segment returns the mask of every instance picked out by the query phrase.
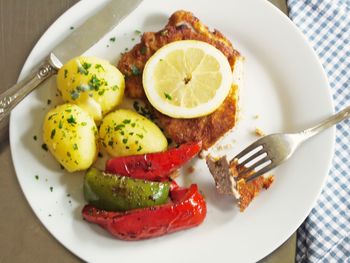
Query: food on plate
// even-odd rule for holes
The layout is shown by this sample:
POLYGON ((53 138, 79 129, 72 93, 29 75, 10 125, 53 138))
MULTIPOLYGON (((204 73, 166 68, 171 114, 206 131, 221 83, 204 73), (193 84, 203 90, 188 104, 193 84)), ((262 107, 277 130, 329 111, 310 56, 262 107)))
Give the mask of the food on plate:
POLYGON ((120 104, 124 93, 125 82, 122 73, 114 66, 107 61, 99 58, 82 56, 74 58, 65 64, 59 71, 57 77, 57 88, 64 101, 76 104, 85 110, 93 117, 95 121, 100 121, 104 115, 120 104))
POLYGON ((232 71, 229 62, 223 53, 213 46, 203 41, 191 40, 184 40, 170 43, 157 50, 155 54, 147 61, 143 71, 143 87, 148 100, 153 107, 163 114, 175 118, 194 118, 204 116, 210 114, 220 106, 227 96, 230 90, 232 83, 232 71))
POLYGON ((98 149, 97 138, 97 128, 92 117, 78 106, 71 104, 63 104, 52 109, 47 113, 44 119, 43 130, 43 139, 51 153, 57 160, 67 171, 71 172, 88 169, 91 165, 97 156, 98 149))
MULTIPOLYGON (((133 49, 123 55, 118 63, 118 67, 123 74, 126 75, 126 95, 135 99, 147 100, 142 83, 142 73, 145 65, 149 58, 158 50, 166 44, 182 40, 196 40, 205 42, 213 46, 222 52, 227 59, 233 72, 233 80, 240 77, 242 58, 238 51, 235 50, 229 40, 217 30, 211 31, 202 23, 192 13, 184 11, 176 11, 170 18, 166 27, 158 32, 148 32, 144 33, 139 44, 135 45, 133 49)), ((176 143, 180 144, 192 141, 202 141, 204 149, 208 149, 212 145, 227 132, 235 126, 237 113, 237 93, 238 87, 237 82, 233 82, 230 90, 227 96, 219 108, 209 115, 197 118, 187 119, 172 118, 161 113, 152 107, 155 116, 159 124, 164 130, 176 143)))
POLYGON ((238 201, 238 205, 242 213, 245 210, 254 198, 258 195, 262 188, 268 189, 271 185, 273 183, 274 177, 272 176, 265 177, 261 176, 251 181, 246 182, 246 177, 238 178, 237 162, 238 161, 234 160, 229 163, 226 157, 222 157, 218 159, 215 159, 210 156, 207 156, 206 161, 210 171, 215 181, 217 191, 221 194, 225 194, 234 196, 238 201))
POLYGON ((163 151, 167 149, 167 140, 160 129, 152 122, 143 116, 133 111, 124 109, 119 109, 107 115, 103 120, 99 130, 99 134, 101 143, 108 153, 112 156, 123 156, 163 151))
POLYGON ((192 185, 188 188, 176 188, 172 189, 170 194, 171 200, 167 203, 162 205, 151 207, 131 210, 124 212, 116 212, 99 209, 91 205, 87 205, 83 208, 82 213, 85 220, 99 225, 118 238, 124 240, 140 240, 160 236, 165 234, 190 228, 197 226, 203 222, 207 212, 205 200, 198 190, 197 185, 192 185))
POLYGON ((170 184, 169 182, 155 182, 132 178, 130 177, 107 173, 102 172, 92 167, 86 174, 84 180, 84 193, 85 199, 89 204, 93 205, 97 208, 112 211, 122 211, 159 205, 165 203, 168 199, 170 184))
POLYGON ((136 155, 112 158, 106 162, 106 166, 105 168, 106 172, 142 179, 154 181, 158 181, 166 179, 169 180, 169 176, 191 159, 196 156, 201 149, 201 142, 191 142, 179 146, 178 148, 172 148, 164 152, 151 153, 142 155, 136 155))

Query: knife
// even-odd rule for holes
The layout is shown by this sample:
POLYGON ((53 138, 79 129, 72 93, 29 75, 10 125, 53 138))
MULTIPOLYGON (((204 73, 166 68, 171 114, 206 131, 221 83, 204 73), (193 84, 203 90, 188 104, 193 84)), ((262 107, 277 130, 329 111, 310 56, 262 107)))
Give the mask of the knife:
POLYGON ((53 49, 44 61, 34 68, 28 76, 16 84, 0 95, 0 125, 4 121, 14 107, 34 89, 38 86, 45 80, 57 73, 57 72, 62 66, 64 64, 74 57, 81 55, 106 34, 112 30, 117 25, 143 1, 141 0, 110 0, 103 8, 94 15, 89 18, 79 27, 53 49))

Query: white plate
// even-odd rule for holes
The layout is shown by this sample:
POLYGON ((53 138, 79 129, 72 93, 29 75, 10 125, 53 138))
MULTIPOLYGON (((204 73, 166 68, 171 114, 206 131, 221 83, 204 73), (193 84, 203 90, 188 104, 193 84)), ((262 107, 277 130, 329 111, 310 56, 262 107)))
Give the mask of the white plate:
MULTIPOLYGON (((28 96, 11 114, 10 136, 13 161, 21 188, 36 215, 56 239, 78 256, 89 262, 99 262, 112 260, 150 262, 159 257, 169 263, 182 261, 209 262, 227 259, 232 256, 235 262, 250 262, 259 260, 278 247, 293 233, 306 217, 315 203, 329 170, 334 145, 334 128, 306 143, 291 160, 275 171, 276 181, 270 190, 262 193, 244 213, 239 213, 231 198, 222 197, 215 193, 213 182, 203 161, 195 161, 195 173, 186 177, 186 184, 194 180, 204 192, 208 205, 208 213, 205 222, 199 227, 158 238, 139 242, 124 242, 115 239, 99 227, 82 221, 81 210, 84 204, 82 189, 82 174, 69 174, 62 170, 49 154, 41 149, 41 127, 44 114, 55 103, 60 102, 56 95, 53 79, 28 96), (48 98, 54 102, 47 106, 48 98), (36 134, 38 141, 32 140, 36 134)), ((157 30, 163 27, 171 13, 179 9, 190 10, 206 24, 223 32, 241 52, 245 58, 245 85, 240 92, 241 119, 236 129, 226 140, 235 141, 234 148, 222 152, 231 156, 256 138, 252 133, 257 126, 266 132, 294 131, 308 126, 331 114, 333 108, 327 80, 320 64, 311 48, 290 20, 269 3, 261 0, 251 1, 242 0, 220 1, 205 0, 197 1, 180 0, 174 1, 152 0, 144 2, 114 30, 86 53, 105 58, 115 63, 124 48, 133 46, 138 40, 135 30, 157 30), (108 41, 111 36, 116 36, 116 43, 108 41)), ((56 43, 70 33, 70 26, 77 27, 86 17, 96 11, 105 1, 82 1, 63 14, 45 33, 32 51, 23 68, 21 78, 49 52, 56 43)))

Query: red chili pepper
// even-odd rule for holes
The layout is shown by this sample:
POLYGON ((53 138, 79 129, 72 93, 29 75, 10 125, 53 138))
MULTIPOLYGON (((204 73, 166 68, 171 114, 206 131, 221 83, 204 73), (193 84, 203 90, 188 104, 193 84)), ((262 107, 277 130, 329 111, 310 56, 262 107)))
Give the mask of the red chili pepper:
POLYGON ((202 143, 200 142, 189 143, 183 144, 177 148, 173 148, 163 152, 129 156, 122 157, 118 157, 111 159, 106 162, 106 170, 107 172, 135 178, 153 181, 159 181, 163 179, 169 179, 169 175, 195 156, 201 149, 202 143))
POLYGON ((206 215, 206 204, 204 198, 198 191, 197 185, 193 184, 188 188, 175 188, 171 193, 172 202, 163 205, 140 209, 137 209, 124 212, 111 212, 98 209, 91 205, 86 205, 82 211, 84 219, 88 221, 99 225, 118 238, 124 240, 140 240, 160 236, 169 233, 194 227, 202 223, 206 215))

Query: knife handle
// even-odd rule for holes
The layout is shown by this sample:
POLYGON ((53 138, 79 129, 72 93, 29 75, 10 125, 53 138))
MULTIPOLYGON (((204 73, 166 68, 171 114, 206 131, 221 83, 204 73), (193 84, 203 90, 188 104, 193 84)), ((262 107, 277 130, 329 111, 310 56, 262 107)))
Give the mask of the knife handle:
POLYGON ((51 53, 47 59, 40 65, 33 70, 29 75, 19 82, 0 95, 0 123, 6 119, 12 109, 21 101, 35 88, 46 79, 55 74, 60 66, 57 62, 57 58, 51 53))

